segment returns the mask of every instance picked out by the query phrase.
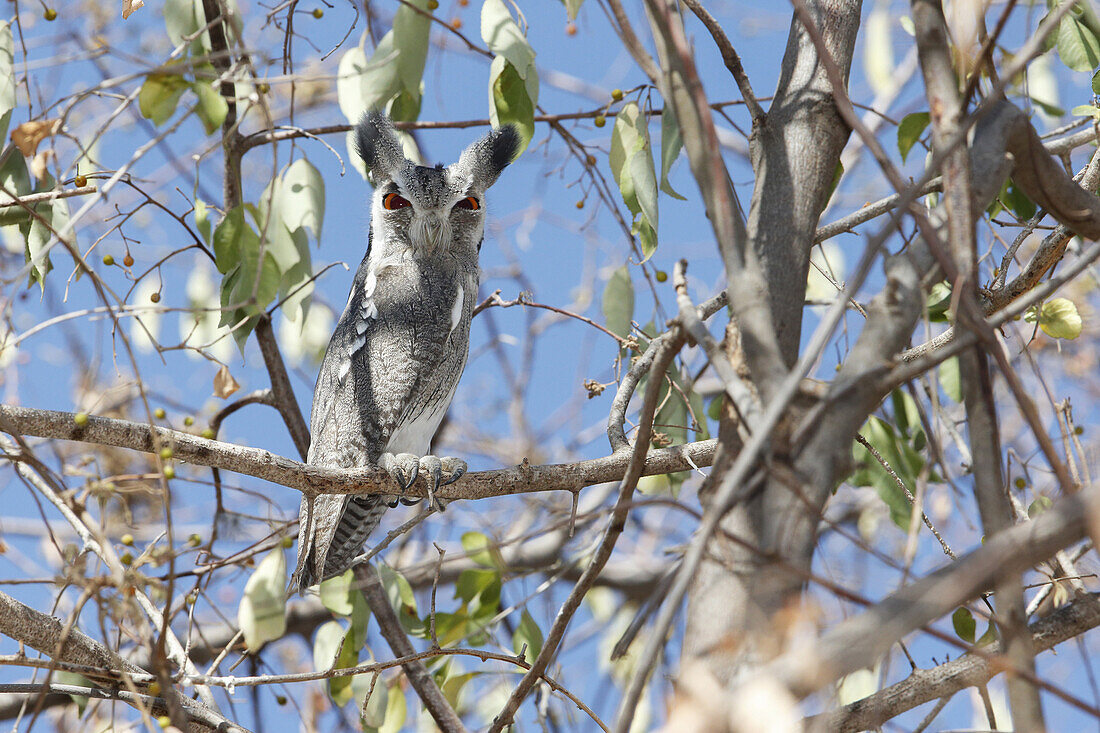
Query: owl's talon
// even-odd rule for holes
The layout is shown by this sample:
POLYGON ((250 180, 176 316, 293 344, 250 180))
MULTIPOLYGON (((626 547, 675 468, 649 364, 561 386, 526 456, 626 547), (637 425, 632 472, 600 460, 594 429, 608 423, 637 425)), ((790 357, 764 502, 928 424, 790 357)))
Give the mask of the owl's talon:
POLYGON ((419 461, 416 456, 406 453, 397 454, 383 453, 379 459, 378 465, 386 471, 403 490, 408 489, 416 480, 419 468, 419 461))
POLYGON ((433 455, 428 455, 420 458, 420 468, 427 476, 429 505, 442 512, 444 509, 442 505, 436 497, 436 492, 440 485, 442 478, 442 463, 440 459, 433 455))
POLYGON ((446 457, 441 460, 443 471, 447 478, 441 484, 445 486, 452 484, 464 475, 467 471, 467 466, 466 462, 458 458, 452 457, 446 457))

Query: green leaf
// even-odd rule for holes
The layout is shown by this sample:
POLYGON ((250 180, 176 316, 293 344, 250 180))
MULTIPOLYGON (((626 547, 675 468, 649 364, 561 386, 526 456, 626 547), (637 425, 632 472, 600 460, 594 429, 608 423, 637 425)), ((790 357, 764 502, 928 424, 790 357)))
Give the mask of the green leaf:
MULTIPOLYGON (((184 38, 192 36, 207 25, 201 0, 165 0, 163 10, 167 34, 172 44, 176 47, 183 42, 184 38)), ((193 56, 206 56, 211 50, 208 32, 203 32, 199 37, 192 41, 189 50, 193 56)))
MULTIPOLYGON (((1091 83, 1091 87, 1094 94, 1100 94, 1100 67, 1093 72, 1091 83)), ((2 68, 1 64, 0 68, 2 68)))
POLYGON ((378 565, 379 574, 391 604, 397 613, 402 624, 406 631, 422 638, 428 635, 428 626, 417 616, 417 604, 410 584, 400 573, 385 565, 378 565))
MULTIPOLYGON (((33 191, 25 159, 13 145, 9 145, 0 157, 6 157, 0 168, 0 183, 5 191, 10 191, 17 197, 22 197, 33 191)), ((22 224, 30 221, 30 216, 26 209, 18 205, 0 207, 0 225, 22 224)), ((0 203, 9 202, 16 200, 5 193, 0 193, 0 203)))
POLYGON ((837 165, 834 171, 834 175, 827 194, 827 201, 831 201, 832 197, 836 190, 844 174, 844 167, 842 162, 838 159, 837 165))
POLYGON ((285 608, 286 602, 286 563, 283 549, 279 544, 259 563, 247 582, 238 609, 238 622, 249 651, 256 652, 267 642, 281 638, 286 630, 285 608))
MULTIPOLYGON (((534 134, 534 111, 538 93, 532 99, 528 84, 513 65, 503 56, 496 56, 490 66, 490 119, 494 128, 511 122, 515 125, 520 135, 519 153, 525 150, 534 134)), ((537 75, 532 72, 531 77, 537 80, 537 75)))
POLYGON ((14 68, 14 42, 10 22, 2 22, 0 26, 0 140, 6 140, 12 111, 15 107, 17 101, 14 68))
POLYGON ((372 675, 363 674, 354 676, 352 683, 358 707, 361 713, 360 720, 365 731, 375 731, 385 723, 389 695, 385 683, 380 679, 376 682, 370 698, 366 700, 366 695, 370 690, 372 675), (364 700, 367 704, 364 710, 364 700))
POLYGON ((1067 339, 1076 339, 1082 332, 1083 322, 1074 303, 1066 298, 1056 298, 1044 303, 1038 320, 1040 328, 1048 335, 1054 338, 1067 339))
POLYGON ((950 286, 945 280, 932 285, 926 300, 926 308, 929 320, 933 322, 945 322, 949 320, 949 316, 948 311, 951 303, 952 291, 950 286))
POLYGON ((481 34, 490 51, 496 56, 505 58, 514 67, 521 78, 526 79, 528 73, 533 71, 535 57, 535 53, 505 4, 502 0, 485 0, 482 6, 481 17, 481 34))
POLYGON ((216 267, 223 274, 227 274, 239 265, 241 261, 241 247, 247 244, 252 244, 249 234, 255 237, 255 246, 259 243, 258 236, 245 224, 243 207, 238 206, 229 211, 215 229, 213 237, 216 267))
POLYGON ((624 338, 630 336, 634 305, 634 294, 628 266, 624 265, 614 272, 608 281, 603 293, 602 302, 603 313, 605 318, 605 324, 610 331, 624 338))
POLYGON ((204 241, 209 245, 211 241, 211 224, 209 214, 209 207, 203 200, 195 199, 193 215, 195 221, 196 227, 204 241))
POLYGON ((952 400, 957 403, 961 403, 963 398, 959 362, 957 357, 950 357, 939 365, 939 374, 940 384, 946 395, 952 400))
POLYGON ((486 535, 475 531, 470 531, 463 534, 461 538, 462 547, 472 561, 482 566, 491 568, 498 567, 492 556, 494 545, 486 535))
MULTIPOLYGON (((359 658, 358 650, 353 643, 350 635, 338 621, 329 621, 319 627, 314 640, 313 653, 314 670, 324 672, 334 669, 344 669, 356 666, 359 658)), ((328 691, 333 701, 341 707, 351 700, 353 693, 353 676, 341 676, 328 679, 328 691)))
POLYGON ((919 139, 930 122, 930 112, 915 112, 905 116, 899 125, 897 131, 898 149, 904 162, 913 146, 919 139))
POLYGON ((1095 105, 1090 103, 1076 106, 1072 109, 1070 113, 1075 116, 1089 116, 1095 119, 1100 119, 1100 109, 1095 105))
POLYGON ((221 127, 226 118, 228 111, 228 105, 226 100, 222 95, 211 83, 197 82, 191 85, 198 98, 198 103, 195 109, 207 135, 211 135, 221 127))
POLYGON ((499 611, 502 583, 499 571, 492 569, 469 569, 461 572, 455 584, 455 599, 461 599, 471 620, 484 624, 499 611))
POLYGON ((630 164, 630 175, 633 180, 634 191, 643 215, 655 232, 658 226, 658 205, 657 201, 658 189, 653 160, 647 148, 637 152, 632 156, 630 164))
POLYGON ((407 702, 399 685, 395 684, 390 686, 388 694, 385 723, 378 729, 378 733, 399 733, 404 729, 407 716, 407 702))
POLYGON ((580 8, 584 0, 563 0, 567 13, 568 21, 575 21, 580 8))
MULTIPOLYGON (((336 82, 337 100, 341 111, 350 122, 357 123, 367 108, 363 98, 363 77, 368 66, 368 61, 362 46, 363 39, 360 39, 360 45, 352 47, 341 56, 338 66, 336 82)), ((392 51, 394 60, 396 57, 396 51, 392 51)))
POLYGON ((1034 519, 1052 507, 1054 502, 1048 496, 1039 496, 1028 506, 1027 513, 1029 518, 1034 519))
POLYGON ((402 4, 395 13, 392 28, 395 48, 400 51, 396 62, 399 81, 403 90, 418 97, 428 50, 431 22, 429 0, 410 0, 408 5, 402 4), (410 5, 424 12, 416 12, 410 5))
POLYGON ((278 211, 287 229, 292 232, 301 227, 309 229, 316 241, 320 243, 325 204, 325 189, 323 180, 318 170, 305 158, 299 158, 284 171, 278 193, 278 211))
POLYGON ((964 641, 973 644, 976 637, 976 622, 971 612, 966 607, 959 607, 952 615, 952 621, 954 629, 958 637, 964 641))
MULTIPOLYGON (((63 198, 51 203, 41 203, 32 205, 37 217, 27 217, 18 227, 25 240, 25 262, 30 265, 28 287, 36 283, 44 289, 44 278, 52 268, 47 247, 54 238, 53 232, 62 229, 67 225, 69 218, 67 203, 63 198)), ((53 178, 47 174, 39 182, 32 192, 39 193, 54 190, 56 186, 53 178)))
POLYGON ((1002 199, 1007 209, 1013 213, 1021 220, 1029 220, 1035 215, 1037 208, 1035 203, 1022 191, 1017 187, 1014 181, 1009 181, 1002 199))
POLYGON ((1090 72, 1100 64, 1100 42, 1095 33, 1085 24, 1071 13, 1064 16, 1059 25, 1056 42, 1058 54, 1063 63, 1069 68, 1079 72, 1090 72))
POLYGON ((319 594, 322 605, 334 613, 344 616, 350 616, 354 609, 352 598, 352 587, 353 572, 349 569, 341 575, 322 581, 319 586, 319 594))
MULTIPOLYGON (((94 687, 95 685, 87 678, 79 674, 62 670, 53 672, 56 682, 62 684, 85 687, 94 687)), ((83 716, 85 710, 89 699, 87 696, 71 694, 70 697, 77 707, 78 719, 83 716)))
POLYGON ((148 75, 139 93, 138 103, 141 114, 158 126, 162 125, 173 116, 183 93, 190 85, 183 77, 173 74, 158 73, 148 75))
POLYGON ((641 119, 641 112, 636 102, 628 102, 620 108, 612 133, 609 160, 613 175, 623 196, 624 201, 631 213, 636 215, 642 211, 634 190, 634 182, 630 172, 630 162, 635 153, 645 148, 647 143, 645 136, 645 124, 641 119))
POLYGON ((544 641, 543 634, 531 615, 525 609, 521 615, 521 620, 513 634, 512 645, 514 651, 518 656, 525 643, 527 648, 525 656, 527 660, 532 661, 539 655, 544 641))
MULTIPOLYGON (((906 487, 912 492, 925 463, 924 458, 904 436, 900 436, 893 426, 877 417, 871 416, 859 432, 878 452, 906 487)), ((900 528, 907 529, 912 508, 904 491, 874 456, 869 453, 864 446, 856 442, 853 447, 853 459, 861 467, 847 479, 853 486, 869 486, 875 489, 890 510, 891 518, 900 528)))
POLYGON ((661 171, 660 190, 672 197, 681 200, 687 200, 673 189, 668 179, 668 175, 673 164, 682 150, 683 142, 679 125, 672 107, 666 104, 661 119, 661 171))
POLYGON ((899 19, 899 24, 903 31, 912 37, 915 37, 915 27, 910 16, 901 16, 899 19))

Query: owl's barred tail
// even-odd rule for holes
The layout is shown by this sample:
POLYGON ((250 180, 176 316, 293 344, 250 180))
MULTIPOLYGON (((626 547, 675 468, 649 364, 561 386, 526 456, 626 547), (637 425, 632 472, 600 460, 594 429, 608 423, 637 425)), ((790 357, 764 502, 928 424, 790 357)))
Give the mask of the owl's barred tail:
POLYGON ((353 560, 360 552, 368 537, 378 525, 388 505, 380 495, 370 496, 349 496, 333 535, 325 559, 322 577, 318 578, 314 574, 315 554, 318 549, 315 543, 309 548, 309 555, 301 572, 298 585, 298 593, 304 593, 307 588, 319 582, 341 574, 349 568, 353 560))

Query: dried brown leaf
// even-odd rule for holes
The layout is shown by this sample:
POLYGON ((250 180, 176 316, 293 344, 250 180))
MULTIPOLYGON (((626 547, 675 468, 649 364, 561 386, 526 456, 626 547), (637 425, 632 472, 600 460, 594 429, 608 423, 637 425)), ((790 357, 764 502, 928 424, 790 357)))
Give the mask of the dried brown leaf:
POLYGON ((128 19, 131 14, 144 6, 143 0, 125 0, 122 14, 123 20, 128 19))
POLYGON ((214 379, 214 394, 222 399, 226 399, 239 390, 240 386, 231 374, 227 366, 223 365, 217 373, 214 379))
POLYGON ((34 156, 40 143, 46 138, 55 134, 60 130, 61 118, 50 120, 29 121, 20 125, 12 130, 11 137, 14 143, 26 159, 34 156))

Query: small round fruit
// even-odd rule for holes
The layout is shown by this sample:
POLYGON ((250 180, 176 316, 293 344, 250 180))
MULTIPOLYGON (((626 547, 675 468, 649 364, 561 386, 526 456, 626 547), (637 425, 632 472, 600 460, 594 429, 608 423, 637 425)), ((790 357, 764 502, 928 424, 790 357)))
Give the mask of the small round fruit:
POLYGON ((169 716, 163 715, 157 719, 158 724, 161 728, 165 729, 171 726, 171 720, 169 716))
POLYGON ((161 294, 158 292, 154 292, 150 294, 150 301, 154 304, 159 302, 161 298, 161 294))
POLYGON ((123 262, 126 267, 131 267, 134 263, 134 258, 128 253, 124 258, 123 262))
POLYGON ((183 421, 184 425, 189 427, 193 425, 195 419, 191 416, 186 416, 183 421))
POLYGON ((53 8, 47 8, 44 13, 44 17, 46 21, 53 21, 58 17, 57 11, 53 8))
POLYGON ((120 539, 121 543, 126 546, 133 546, 134 542, 134 538, 132 534, 127 533, 123 535, 120 539))
POLYGON ((428 0, 427 7, 429 11, 434 11, 439 8, 439 4, 438 0, 428 0))
POLYGON ((469 4, 469 0, 458 0, 458 5, 461 7, 467 7, 469 4))
POLYGON ((292 547, 294 543, 293 537, 287 537, 282 538, 281 542, 281 546, 286 549, 288 549, 292 547))
POLYGON ((167 460, 173 458, 173 449, 166 446, 160 450, 159 454, 162 459, 167 460))
POLYGON ((662 270, 658 270, 655 275, 657 281, 664 284, 668 279, 668 273, 662 270))
POLYGON ((286 696, 282 695, 277 695, 276 700, 277 704, 281 706, 285 706, 288 701, 286 696))
POLYGON ((586 165, 592 166, 596 164, 597 160, 595 156, 591 154, 587 154, 585 159, 586 165))
POLYGON ((83 412, 79 412, 75 414, 73 419, 75 424, 79 427, 83 427, 87 425, 89 417, 87 413, 83 412))
POLYGON ((87 184, 87 180, 86 176, 82 175, 77 175, 74 179, 74 185, 81 188, 85 187, 87 184))
POLYGON ((162 689, 160 683, 155 680, 150 682, 148 688, 149 694, 155 697, 159 697, 161 693, 162 689))
POLYGON ((156 408, 154 411, 154 416, 158 419, 164 419, 166 416, 166 412, 164 408, 156 408))
POLYGON ((132 553, 126 551, 120 558, 120 560, 123 564, 128 566, 132 564, 134 559, 132 553))
POLYGON ((1084 427, 1082 426, 1075 426, 1074 429, 1074 434, 1077 435, 1082 435, 1084 432, 1084 427))
POLYGON ((212 428, 208 427, 203 429, 201 433, 201 437, 212 440, 215 438, 215 432, 212 428))
POLYGON ((113 266, 115 263, 113 256, 109 254, 103 256, 102 261, 105 266, 113 266))
POLYGON ((175 478, 175 469, 171 466, 166 466, 163 471, 164 478, 170 480, 175 478))
POLYGON ((189 544, 193 547, 197 547, 202 544, 202 536, 196 533, 194 533, 189 536, 188 540, 189 544))
POLYGON ((193 605, 197 602, 198 598, 197 594, 194 592, 192 592, 187 594, 185 598, 185 602, 189 605, 193 605))
POLYGON ((460 30, 463 26, 463 22, 461 18, 456 17, 450 22, 450 26, 455 30, 460 30))
POLYGON ((583 209, 586 203, 582 200, 578 200, 575 205, 577 209, 583 209))
POLYGON ((566 35, 571 37, 577 35, 577 26, 572 22, 568 22, 565 28, 566 35))
POLYGON ((597 115, 594 119, 594 125, 598 128, 603 128, 606 124, 606 116, 602 115, 597 115))
POLYGON ((315 8, 312 12, 313 17, 317 19, 321 19, 324 14, 323 8, 315 8))
POLYGON ((618 88, 611 90, 611 96, 613 100, 617 102, 622 100, 624 95, 623 91, 618 88))
POLYGON ((260 83, 257 87, 258 93, 262 94, 266 94, 270 92, 270 85, 267 83, 260 83))

